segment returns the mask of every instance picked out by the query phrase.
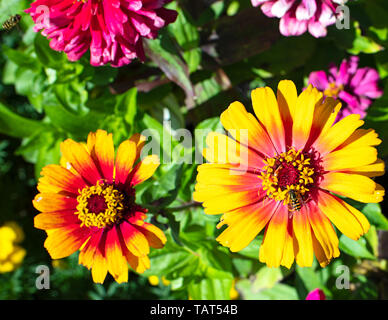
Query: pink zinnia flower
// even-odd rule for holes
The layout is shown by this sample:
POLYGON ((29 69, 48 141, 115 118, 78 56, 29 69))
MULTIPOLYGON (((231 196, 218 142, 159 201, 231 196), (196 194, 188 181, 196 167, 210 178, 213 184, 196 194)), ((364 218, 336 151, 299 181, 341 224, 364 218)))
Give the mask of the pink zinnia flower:
POLYGON ((343 4, 345 0, 251 0, 253 6, 260 6, 263 13, 269 17, 275 17, 280 18, 280 24, 279 26, 281 34, 285 36, 298 36, 304 33, 308 30, 313 37, 324 37, 327 33, 326 27, 335 23, 337 16, 336 10, 339 4, 343 4))
POLYGON ((81 1, 71 0, 36 0, 26 12, 30 14, 35 24, 34 28, 36 32, 43 29, 42 34, 51 40, 50 47, 57 51, 65 51, 70 61, 77 61, 90 48, 90 63, 94 66, 100 66, 110 63, 114 68, 129 64, 134 58, 145 59, 142 41, 143 37, 152 39, 156 37, 159 29, 174 21, 177 15, 175 11, 162 7, 172 0, 85 0, 81 1))
POLYGON ((306 300, 326 300, 326 297, 324 293, 321 289, 316 289, 312 291, 307 295, 306 300))
POLYGON ((328 74, 324 71, 318 71, 310 73, 309 78, 309 84, 311 84, 326 95, 343 101, 344 105, 337 117, 337 121, 342 118, 350 114, 357 113, 363 118, 366 116, 366 110, 371 104, 373 99, 381 97, 383 91, 378 88, 379 74, 375 69, 368 67, 358 68, 359 57, 353 56, 348 60, 344 59, 339 68, 332 64, 329 69, 328 74))

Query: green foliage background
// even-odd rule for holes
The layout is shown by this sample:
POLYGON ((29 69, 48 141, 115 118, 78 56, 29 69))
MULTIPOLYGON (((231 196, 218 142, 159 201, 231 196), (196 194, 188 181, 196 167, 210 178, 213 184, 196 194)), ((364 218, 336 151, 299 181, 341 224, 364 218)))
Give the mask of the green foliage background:
POLYGON ((173 163, 180 153, 195 155, 195 148, 180 145, 176 130, 180 128, 195 129, 222 130, 218 116, 232 102, 238 100, 250 108, 250 89, 266 85, 274 88, 281 79, 292 79, 301 91, 310 71, 325 70, 332 61, 337 64, 350 55, 359 55, 361 66, 369 66, 378 69, 385 93, 369 110, 365 127, 376 129, 384 142, 379 148, 380 158, 388 158, 388 52, 388 3, 384 0, 350 0, 351 26, 350 30, 338 30, 332 25, 326 38, 315 39, 309 33, 299 37, 282 37, 278 30, 278 20, 265 17, 258 8, 253 8, 249 0, 233 1, 179 0, 168 5, 180 12, 177 21, 161 31, 158 39, 144 41, 148 60, 143 64, 137 61, 120 69, 90 66, 87 55, 77 62, 69 62, 64 54, 51 50, 47 39, 32 31, 32 18, 21 12, 29 6, 28 0, 0 0, 0 22, 17 13, 23 14, 20 28, 9 33, 1 32, 0 77, 0 225, 7 221, 18 221, 27 236, 22 244, 28 253, 21 267, 12 273, 0 274, 0 299, 188 299, 230 299, 229 291, 235 283, 241 299, 305 299, 308 292, 321 287, 329 299, 388 299, 387 261, 378 257, 388 249, 379 247, 379 231, 388 230, 387 205, 353 203, 370 219, 372 227, 366 236, 356 242, 341 235, 340 240, 341 256, 324 269, 314 262, 313 268, 270 269, 257 261, 261 236, 239 253, 231 253, 214 240, 221 231, 215 228, 219 217, 205 216, 202 208, 191 203, 197 165, 173 163), (77 253, 65 259, 55 269, 43 245, 45 233, 33 228, 33 217, 37 213, 30 203, 36 193, 36 183, 43 166, 60 161, 59 143, 68 137, 84 142, 88 133, 99 128, 112 132, 116 146, 133 133, 149 128, 162 135, 162 158, 173 160, 168 164, 162 164, 153 178, 141 185, 137 191, 137 201, 148 206, 150 219, 167 233, 168 240, 164 249, 151 251, 151 269, 141 275, 131 272, 129 283, 118 285, 109 276, 103 285, 93 284, 89 270, 78 265, 77 253), (51 267, 51 290, 36 290, 36 267, 43 264, 51 267), (349 290, 337 290, 335 283, 340 265, 349 265, 351 286, 349 290), (171 280, 170 285, 150 286, 147 279, 151 274, 171 280), (171 141, 175 154, 163 153, 163 141, 171 141), (163 127, 163 120, 171 120, 171 128, 163 127))

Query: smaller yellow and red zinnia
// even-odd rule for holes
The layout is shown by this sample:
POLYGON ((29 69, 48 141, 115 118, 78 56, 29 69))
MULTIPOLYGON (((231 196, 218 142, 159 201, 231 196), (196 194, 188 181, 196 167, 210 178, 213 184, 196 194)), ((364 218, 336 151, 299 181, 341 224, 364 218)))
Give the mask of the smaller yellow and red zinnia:
POLYGON ((363 122, 358 114, 350 115, 338 122, 334 123, 341 106, 340 102, 330 97, 326 97, 311 85, 299 95, 293 82, 285 80, 279 83, 277 95, 268 87, 255 89, 252 93, 253 108, 256 116, 248 112, 240 102, 233 102, 221 116, 221 122, 232 137, 213 132, 208 135, 206 141, 208 148, 204 148, 204 156, 210 163, 199 165, 196 188, 192 198, 203 203, 205 214, 223 214, 218 227, 229 225, 216 240, 234 252, 242 250, 264 229, 264 236, 259 253, 259 260, 271 267, 285 266, 289 269, 295 260, 299 266, 311 266, 315 255, 321 266, 325 266, 334 258, 339 256, 339 240, 332 224, 341 232, 355 241, 368 231, 370 225, 365 216, 338 196, 346 197, 365 203, 382 201, 385 192, 383 187, 370 178, 383 175, 385 170, 384 162, 378 158, 376 148, 381 142, 374 130, 359 129, 363 122))
POLYGON ((98 130, 89 134, 86 144, 68 139, 61 143, 62 158, 59 165, 49 165, 43 168, 38 185, 39 192, 33 201, 34 207, 41 212, 35 218, 35 227, 46 231, 48 236, 44 244, 52 259, 60 259, 68 256, 79 250, 79 263, 91 270, 94 283, 103 283, 108 272, 120 283, 128 281, 128 264, 137 272, 141 273, 150 267, 149 253, 151 248, 162 248, 167 240, 164 233, 154 225, 145 221, 147 210, 135 203, 135 186, 151 177, 160 164, 158 156, 149 155, 140 160, 140 154, 146 138, 136 133, 129 139, 121 143, 115 156, 113 137, 104 130, 98 130))

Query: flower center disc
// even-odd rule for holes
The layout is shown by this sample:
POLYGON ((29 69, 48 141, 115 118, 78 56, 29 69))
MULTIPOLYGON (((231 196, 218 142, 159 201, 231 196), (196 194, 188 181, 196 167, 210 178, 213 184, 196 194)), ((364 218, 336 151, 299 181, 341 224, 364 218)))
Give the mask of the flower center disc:
POLYGON ((124 194, 110 185, 99 182, 93 186, 83 188, 80 192, 80 194, 77 198, 78 203, 76 212, 75 213, 81 221, 81 226, 103 228, 113 224, 120 220, 123 216, 124 210, 125 209, 124 202, 125 198, 124 194))
POLYGON ((259 177, 263 180, 262 184, 263 188, 266 192, 267 197, 279 201, 283 201, 284 204, 288 204, 290 200, 290 190, 302 197, 310 190, 308 187, 314 183, 313 176, 315 172, 313 167, 311 165, 311 160, 302 153, 292 148, 290 150, 274 157, 265 159, 264 161, 266 165, 263 168, 259 177))
POLYGON ((338 97, 339 93, 344 89, 344 86, 342 85, 337 86, 335 82, 331 82, 330 84, 329 82, 329 86, 328 88, 324 90, 324 95, 328 97, 334 97, 334 98, 338 97))

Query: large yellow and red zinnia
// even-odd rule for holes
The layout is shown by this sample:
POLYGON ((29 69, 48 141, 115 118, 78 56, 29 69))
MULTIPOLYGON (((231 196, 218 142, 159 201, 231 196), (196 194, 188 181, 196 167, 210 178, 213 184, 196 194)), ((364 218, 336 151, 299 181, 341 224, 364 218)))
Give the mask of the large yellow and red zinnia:
POLYGON ((94 282, 103 283, 108 271, 118 283, 128 281, 128 264, 140 274, 150 267, 149 253, 150 247, 157 248, 163 247, 166 240, 164 233, 152 224, 145 222, 146 210, 135 203, 135 186, 151 177, 159 165, 159 158, 154 155, 147 156, 139 160, 141 151, 146 139, 138 133, 121 143, 115 156, 112 135, 102 130, 89 134, 86 145, 69 139, 61 143, 61 165, 49 165, 43 168, 38 185, 39 192, 33 201, 34 207, 41 212, 35 218, 35 227, 46 231, 48 236, 44 244, 53 260, 66 257, 79 250, 79 263, 91 269, 94 282))
POLYGON ((213 132, 208 135, 206 141, 208 148, 204 149, 204 156, 210 163, 199 165, 194 200, 203 202, 205 214, 223 214, 218 227, 229 225, 216 240, 234 252, 244 249, 264 228, 264 237, 260 248, 259 259, 270 267, 285 266, 289 269, 295 260, 299 266, 311 266, 315 255, 321 266, 326 266, 332 258, 339 256, 339 240, 332 224, 348 237, 355 240, 367 232, 370 226, 365 216, 341 198, 346 197, 365 203, 383 201, 384 188, 370 178, 384 174, 384 162, 378 159, 375 146, 381 143, 374 130, 359 129, 363 124, 358 114, 352 114, 333 124, 342 104, 332 98, 326 98, 311 85, 299 95, 293 82, 285 80, 279 83, 277 97, 269 87, 252 90, 252 103, 256 117, 247 111, 241 103, 233 102, 221 116, 221 122, 232 137, 213 132))

